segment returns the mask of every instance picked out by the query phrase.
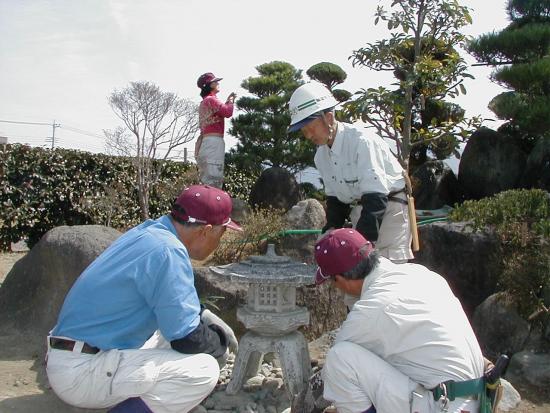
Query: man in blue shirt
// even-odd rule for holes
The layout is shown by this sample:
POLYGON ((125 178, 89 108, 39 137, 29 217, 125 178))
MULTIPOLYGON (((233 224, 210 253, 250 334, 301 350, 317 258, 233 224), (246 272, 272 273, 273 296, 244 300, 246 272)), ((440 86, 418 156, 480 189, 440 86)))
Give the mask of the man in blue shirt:
POLYGON ((110 412, 115 413, 134 412, 188 412, 212 391, 218 380, 220 364, 224 362, 228 349, 236 352, 237 341, 231 328, 207 309, 202 309, 194 285, 194 277, 190 259, 203 260, 216 249, 227 227, 241 230, 230 218, 232 203, 229 195, 222 190, 204 185, 196 185, 185 189, 173 205, 171 213, 156 220, 148 220, 124 234, 103 252, 78 278, 66 297, 56 325, 48 338, 47 373, 52 388, 65 403, 84 408, 105 408, 116 405, 110 412))

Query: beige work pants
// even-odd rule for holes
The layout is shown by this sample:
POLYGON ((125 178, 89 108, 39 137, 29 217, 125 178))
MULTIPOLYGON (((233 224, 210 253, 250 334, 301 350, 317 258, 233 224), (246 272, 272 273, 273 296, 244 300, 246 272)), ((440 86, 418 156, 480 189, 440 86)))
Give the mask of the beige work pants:
POLYGON ((196 157, 201 183, 219 188, 221 189, 223 185, 224 171, 225 142, 222 137, 215 135, 205 135, 201 138, 201 142, 197 144, 196 157))

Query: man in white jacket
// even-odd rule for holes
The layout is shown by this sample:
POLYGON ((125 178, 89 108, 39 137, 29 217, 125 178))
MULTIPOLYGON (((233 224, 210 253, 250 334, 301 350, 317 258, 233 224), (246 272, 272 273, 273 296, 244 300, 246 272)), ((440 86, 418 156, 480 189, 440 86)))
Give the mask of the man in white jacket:
POLYGON ((364 127, 338 122, 335 117, 334 108, 338 103, 328 89, 318 82, 312 82, 299 86, 290 98, 289 105, 291 116, 290 132, 300 130, 306 139, 317 145, 314 162, 323 180, 327 197, 326 224, 322 231, 343 227, 346 219, 351 219, 354 226, 363 236, 375 244, 381 255, 395 262, 405 262, 413 256, 410 246, 411 238, 403 169, 385 141, 377 135, 367 132, 364 127))
POLYGON ((484 360, 475 336, 460 303, 442 277, 420 265, 412 264, 395 264, 379 255, 371 243, 355 230, 345 228, 331 231, 315 245, 315 257, 319 266, 316 277, 317 285, 330 279, 340 291, 360 297, 352 308, 336 337, 335 344, 328 353, 323 371, 325 399, 333 402, 339 413, 406 413, 413 412, 424 413, 441 412, 471 413, 479 412, 480 395, 485 389, 483 379, 484 360))

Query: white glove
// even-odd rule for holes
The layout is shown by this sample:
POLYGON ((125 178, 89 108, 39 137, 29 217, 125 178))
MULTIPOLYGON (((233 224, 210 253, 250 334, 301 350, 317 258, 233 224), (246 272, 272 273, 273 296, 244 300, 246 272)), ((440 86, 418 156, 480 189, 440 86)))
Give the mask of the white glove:
POLYGON ((221 356, 217 358, 216 359, 221 370, 224 366, 226 366, 228 357, 229 357, 229 351, 230 350, 226 349, 225 353, 221 356))
POLYGON ((226 342, 228 343, 228 350, 236 354, 238 350, 238 342, 234 333, 232 329, 219 317, 207 309, 204 309, 201 314, 201 318, 206 325, 217 325, 223 332, 226 338, 226 342))

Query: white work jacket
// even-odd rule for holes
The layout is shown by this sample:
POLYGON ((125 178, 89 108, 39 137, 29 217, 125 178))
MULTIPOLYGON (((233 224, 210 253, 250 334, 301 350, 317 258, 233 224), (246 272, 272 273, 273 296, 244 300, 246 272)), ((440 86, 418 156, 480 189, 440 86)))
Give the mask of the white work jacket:
POLYGON ((405 182, 402 174, 403 169, 384 140, 375 134, 366 135, 366 130, 361 127, 340 122, 332 147, 325 145, 319 146, 314 157, 315 164, 323 180, 327 196, 335 196, 342 202, 348 204, 360 199, 363 194, 375 192, 384 194, 405 188, 405 182))
POLYGON ((467 318, 458 299, 454 296, 445 279, 424 267, 416 264, 395 264, 381 256, 380 263, 364 281, 361 296, 348 315, 336 337, 336 342, 346 341, 355 343, 374 353, 413 380, 428 389, 432 389, 440 383, 449 380, 461 381, 481 377, 483 373, 484 361, 479 345, 467 318))

